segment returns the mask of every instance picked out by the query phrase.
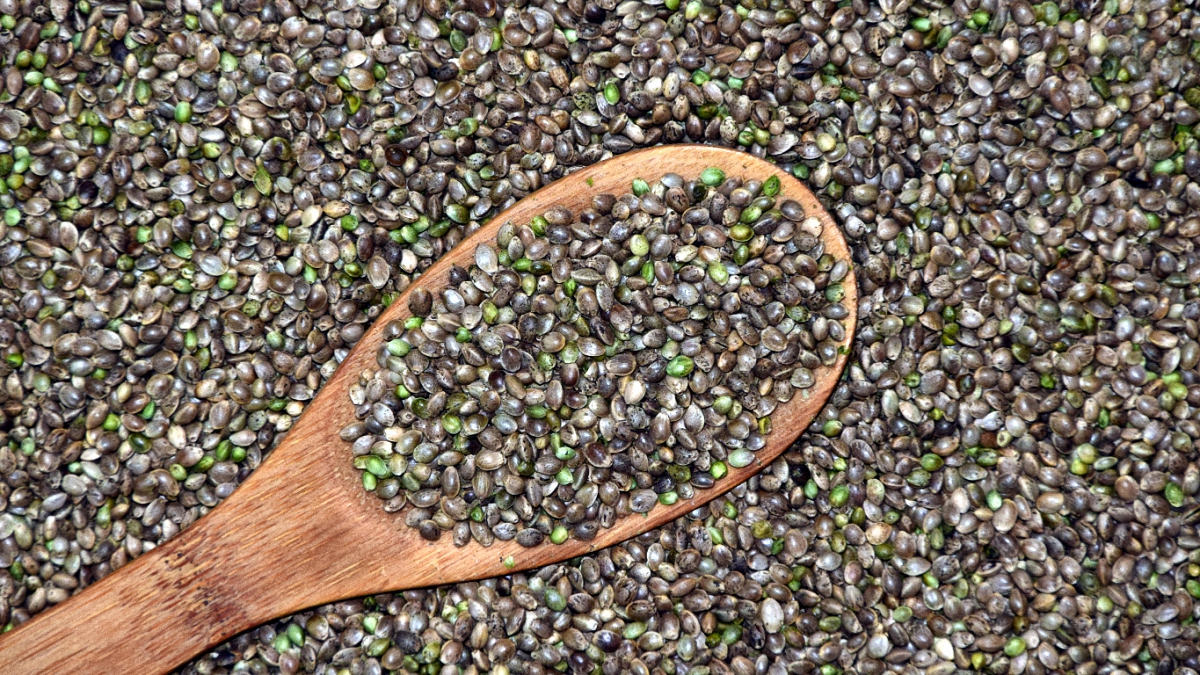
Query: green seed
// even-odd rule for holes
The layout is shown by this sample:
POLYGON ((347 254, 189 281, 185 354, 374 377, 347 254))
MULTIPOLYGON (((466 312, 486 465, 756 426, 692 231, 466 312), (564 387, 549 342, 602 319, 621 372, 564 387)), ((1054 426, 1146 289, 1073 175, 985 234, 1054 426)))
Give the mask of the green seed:
POLYGON ((885 542, 874 547, 875 556, 881 560, 886 561, 891 560, 894 556, 894 546, 889 542, 885 542))
POLYGON ((775 197, 779 192, 781 188, 781 182, 778 176, 772 175, 762 184, 762 195, 769 197, 775 197))
POLYGON ((849 489, 844 485, 838 485, 833 488, 830 495, 830 504, 835 507, 840 507, 846 504, 849 496, 849 489))
POLYGON ((765 520, 761 520, 754 523, 751 527, 752 536, 758 539, 764 539, 770 537, 772 533, 772 528, 770 523, 765 520))
POLYGON ((260 160, 254 175, 254 183, 257 190, 264 196, 268 195, 272 192, 273 182, 271 176, 260 160))
POLYGON ((1154 165, 1152 171, 1154 174, 1169 175, 1176 172, 1176 162, 1172 159, 1159 160, 1154 165))
POLYGON ((691 470, 685 466, 676 464, 668 466, 667 472, 670 477, 678 483, 685 483, 691 480, 691 470))
POLYGON ((986 495, 986 501, 989 508, 993 511, 997 511, 1002 505, 1002 496, 997 491, 993 490, 986 495))
POLYGON ((239 67, 239 58, 228 52, 222 52, 219 63, 219 67, 222 72, 231 73, 237 71, 239 67))
MULTIPOLYGON (((550 535, 551 542, 557 545, 565 542, 569 536, 569 532, 565 526, 559 525, 554 528, 550 535)), ((559 611, 565 607, 565 599, 561 607, 555 607, 550 604, 549 590, 547 593, 547 605, 552 609, 559 611)), ((561 601, 562 596, 556 593, 561 601)))
POLYGON ((722 286, 727 283, 730 275, 728 270, 724 263, 720 261, 712 261, 708 267, 708 276, 716 283, 722 286))
MULTIPOLYGON (((463 224, 468 222, 469 218, 469 212, 467 208, 461 204, 454 203, 446 206, 445 213, 448 218, 455 223, 463 224)), ((433 233, 431 228, 431 235, 433 233)))
POLYGON ((544 235, 549 224, 544 216, 539 215, 533 217, 531 220, 530 226, 534 233, 539 236, 543 236, 544 235))
POLYGON ((728 464, 736 468, 741 468, 747 466, 753 462, 755 458, 753 452, 744 448, 739 448, 730 453, 728 457, 728 464))
POLYGON ((237 287, 238 279, 235 272, 230 271, 222 275, 218 280, 218 286, 221 290, 230 291, 237 287))
POLYGON ((680 355, 673 358, 668 364, 666 370, 668 375, 681 378, 686 377, 692 373, 694 369, 694 363, 691 358, 683 355, 680 355))
POLYGON ((747 263, 750 257, 749 247, 745 245, 741 245, 735 251, 733 257, 735 264, 739 265, 743 265, 747 263))
POLYGON ((729 396, 720 396, 713 402, 712 406, 715 411, 722 415, 727 415, 733 407, 734 400, 729 396))
POLYGON ((603 90, 603 95, 605 99, 610 105, 614 105, 620 101, 620 91, 615 80, 610 80, 605 86, 603 90))
POLYGON ((1057 24, 1060 17, 1060 10, 1057 4, 1053 2, 1046 2, 1040 5, 1042 15, 1046 24, 1049 25, 1057 24))
POLYGON ((183 101, 176 105, 174 112, 174 118, 178 123, 183 124, 190 122, 193 112, 191 102, 183 101))
POLYGON ((1005 645, 1003 650, 1005 654, 1011 658, 1014 658, 1025 652, 1026 648, 1026 642, 1021 637, 1013 637, 1008 640, 1005 645))
POLYGON ((906 478, 906 480, 909 484, 919 488, 928 486, 931 479, 930 472, 922 468, 912 471, 906 478))
POLYGON ((1179 508, 1183 506, 1184 502, 1184 495, 1181 487, 1176 483, 1172 482, 1168 482, 1164 489, 1164 496, 1168 502, 1172 507, 1179 508))
POLYGON ((292 647, 287 631, 285 631, 277 634, 273 642, 273 646, 276 652, 283 653, 289 651, 292 647))
POLYGON ((632 190, 635 195, 639 197, 643 196, 649 192, 650 188, 649 184, 643 179, 637 178, 632 181, 632 190))
POLYGON ((712 187, 718 186, 725 181, 725 173, 720 168, 711 167, 704 170, 700 176, 700 181, 705 185, 712 187))
POLYGON ((297 624, 292 623, 287 627, 286 635, 292 644, 298 647, 304 645, 304 630, 297 624))
POLYGON ((642 636, 647 631, 647 627, 645 623, 636 621, 626 624, 622 632, 623 638, 630 640, 635 640, 642 636))
POLYGON ((712 463, 709 473, 715 480, 719 480, 726 476, 728 471, 725 463, 720 461, 716 461, 712 463))
POLYGON ((371 454, 367 459, 365 465, 365 469, 373 475, 380 478, 390 477, 391 473, 387 466, 386 462, 381 458, 371 454))

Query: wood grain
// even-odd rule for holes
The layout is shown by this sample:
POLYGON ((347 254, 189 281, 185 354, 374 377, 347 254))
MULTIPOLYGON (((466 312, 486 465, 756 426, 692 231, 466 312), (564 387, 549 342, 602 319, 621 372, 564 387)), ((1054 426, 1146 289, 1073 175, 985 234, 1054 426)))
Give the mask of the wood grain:
MULTIPOLYGON (((236 634, 278 616, 347 597, 489 577, 511 572, 502 562, 511 554, 517 571, 567 559, 626 540, 680 516, 738 485, 782 453, 808 426, 834 388, 848 357, 842 353, 833 368, 819 370, 815 388, 779 408, 772 416, 773 430, 754 464, 731 472, 714 487, 668 507, 658 506, 646 517, 630 517, 599 533, 595 540, 523 549, 512 541, 455 548, 447 535, 433 545, 403 524, 403 513, 386 515, 378 498, 362 490, 359 472, 351 467, 349 445, 339 439, 339 431, 354 420, 346 390, 364 370, 373 369, 383 326, 390 320, 408 317, 406 293, 372 326, 271 455, 228 500, 166 544, 137 558, 120 570, 0 638, 0 672, 10 675, 163 673, 236 634)), ((825 251, 849 261, 850 253, 834 221, 800 182, 775 166, 738 151, 702 146, 664 146, 629 153, 581 170, 555 182, 511 207, 438 261, 415 282, 436 294, 445 286, 451 265, 469 266, 478 243, 492 241, 502 222, 524 223, 558 203, 578 212, 595 193, 625 193, 634 177, 655 180, 670 171, 690 178, 709 166, 721 167, 728 175, 762 179, 775 174, 782 180, 781 197, 795 199, 823 222, 825 251)), ((848 347, 856 324, 857 288, 853 270, 844 282, 848 347)))

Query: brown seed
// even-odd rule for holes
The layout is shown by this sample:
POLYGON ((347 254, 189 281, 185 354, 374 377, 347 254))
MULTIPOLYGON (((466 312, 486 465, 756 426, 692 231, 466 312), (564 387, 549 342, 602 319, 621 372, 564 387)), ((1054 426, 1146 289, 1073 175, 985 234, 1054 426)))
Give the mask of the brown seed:
POLYGON ((1061 510, 1064 504, 1064 498, 1061 492, 1049 492, 1041 495, 1037 498, 1037 506, 1038 510, 1044 513, 1056 513, 1061 510))
POLYGON ((1004 500, 1001 506, 993 515, 992 524, 998 532, 1009 532, 1015 525, 1017 517, 1017 509, 1014 503, 1010 500, 1004 500))
POLYGON ((1114 486, 1118 496, 1125 501, 1132 501, 1137 498, 1139 489, 1138 482, 1129 476, 1120 476, 1117 480, 1114 486))

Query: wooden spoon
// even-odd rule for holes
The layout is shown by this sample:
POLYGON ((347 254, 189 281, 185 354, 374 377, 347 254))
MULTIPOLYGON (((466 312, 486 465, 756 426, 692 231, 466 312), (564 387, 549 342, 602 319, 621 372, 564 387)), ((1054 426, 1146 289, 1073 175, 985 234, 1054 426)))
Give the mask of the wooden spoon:
MULTIPOLYGON (((386 514, 379 499, 363 489, 359 471, 352 467, 349 447, 338 432, 355 419, 347 391, 364 370, 374 369, 384 324, 410 316, 406 292, 381 315, 265 462, 220 506, 167 543, 144 554, 71 599, 40 614, 0 639, 0 671, 7 674, 164 673, 215 644, 278 616, 348 597, 484 578, 565 560, 624 541, 679 517, 735 487, 780 455, 809 425, 833 389, 848 358, 843 352, 832 368, 819 369, 815 386, 778 408, 771 417, 774 429, 750 466, 732 469, 716 486, 670 506, 657 505, 646 517, 626 517, 588 543, 569 538, 565 544, 522 548, 513 541, 456 548, 448 535, 431 544, 403 523, 403 513, 386 514), (516 566, 503 564, 508 555, 516 566)), ((498 216, 434 264, 415 282, 436 295, 447 286, 450 266, 470 266, 478 243, 493 242, 501 223, 525 223, 557 204, 579 212, 596 193, 627 193, 634 177, 654 181, 670 171, 691 179, 708 167, 720 167, 730 176, 764 180, 773 174, 781 179, 780 197, 794 199, 822 221, 825 251, 849 262, 850 253, 835 223, 808 189, 780 168, 741 152, 705 146, 663 146, 625 154, 576 172, 534 193, 498 216)), ((843 282, 848 313, 844 346, 849 347, 856 321, 857 289, 853 270, 843 282)))

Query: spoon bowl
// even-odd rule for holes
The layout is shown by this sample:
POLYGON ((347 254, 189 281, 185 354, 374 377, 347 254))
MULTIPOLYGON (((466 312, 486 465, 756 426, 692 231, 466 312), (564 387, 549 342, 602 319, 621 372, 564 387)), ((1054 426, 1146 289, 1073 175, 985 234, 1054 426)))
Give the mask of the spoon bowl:
MULTIPOLYGON (((340 430, 356 420, 348 391, 364 371, 373 369, 386 323, 409 318, 408 291, 383 312, 262 465, 225 502, 165 544, 147 552, 69 600, 42 613, 0 639, 0 671, 11 674, 165 673, 207 648, 273 618, 348 597, 484 578, 562 561, 616 544, 684 515, 735 487, 779 456, 805 431, 832 391, 846 363, 856 321, 857 288, 852 265, 843 283, 846 334, 834 366, 819 369, 816 383, 771 414, 772 429, 751 465, 732 469, 712 487, 669 506, 657 505, 644 517, 625 517, 590 541, 571 540, 524 549, 513 540, 456 548, 448 535, 430 543, 404 523, 404 511, 388 515, 377 497, 363 489, 360 473, 352 466, 349 443, 340 439, 340 430)), ((414 283, 436 295, 447 286, 451 266, 470 267, 477 244, 492 242, 504 222, 525 223, 557 204, 579 213, 596 193, 626 193, 634 177, 655 180, 669 172, 692 178, 708 167, 719 167, 731 176, 759 179, 780 177, 780 199, 794 199, 821 221, 824 251, 849 262, 850 252, 834 221, 805 186, 780 168, 740 151, 704 146, 661 146, 618 156, 571 174, 525 198, 489 222, 440 259, 414 283)))

